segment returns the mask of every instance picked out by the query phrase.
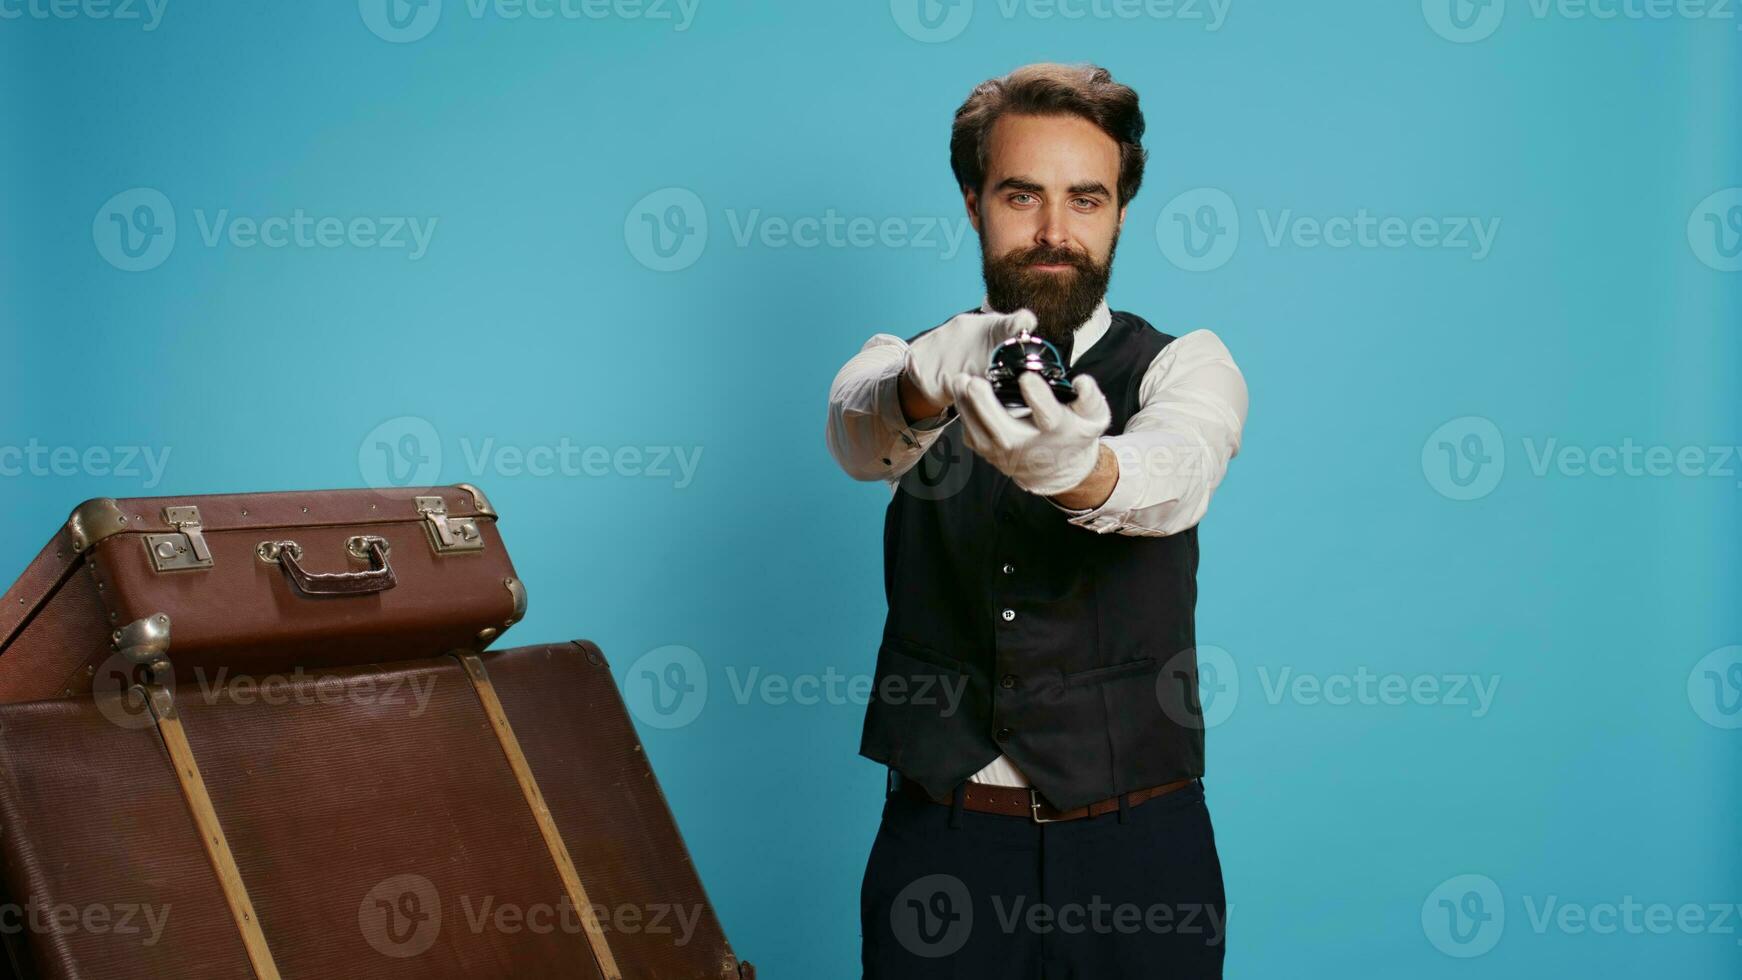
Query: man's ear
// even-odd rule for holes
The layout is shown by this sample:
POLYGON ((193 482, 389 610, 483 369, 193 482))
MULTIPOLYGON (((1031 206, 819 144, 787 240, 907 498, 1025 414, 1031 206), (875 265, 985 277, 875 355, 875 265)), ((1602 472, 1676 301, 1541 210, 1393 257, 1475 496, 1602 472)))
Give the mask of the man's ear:
POLYGON ((963 193, 966 212, 972 226, 977 233, 981 232, 981 223, 979 209, 979 196, 977 191, 970 189, 964 189, 963 193))
POLYGON ((1119 213, 1117 230, 1122 232, 1123 226, 1126 216, 1127 206, 1122 204, 1119 209, 1119 213))

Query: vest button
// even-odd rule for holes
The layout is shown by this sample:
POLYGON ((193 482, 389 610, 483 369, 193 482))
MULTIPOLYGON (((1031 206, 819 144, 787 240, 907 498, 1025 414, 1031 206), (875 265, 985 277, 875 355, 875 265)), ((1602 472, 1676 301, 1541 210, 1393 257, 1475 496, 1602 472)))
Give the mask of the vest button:
POLYGON ((1013 574, 1016 570, 1014 565, 1010 563, 1005 563, 1002 567, 1002 572, 1007 575, 1013 574))
POLYGON ((1012 689, 1016 686, 1017 680, 1016 675, 1007 674, 1002 677, 1000 684, 1003 689, 1012 689))
POLYGON ((1003 620, 1007 622, 1013 621, 1016 615, 1015 611, 1011 609, 1004 609, 1001 614, 1003 620))
POLYGON ((1001 728, 996 732, 995 737, 998 742, 1005 743, 1009 741, 1014 731, 1009 728, 1001 728))

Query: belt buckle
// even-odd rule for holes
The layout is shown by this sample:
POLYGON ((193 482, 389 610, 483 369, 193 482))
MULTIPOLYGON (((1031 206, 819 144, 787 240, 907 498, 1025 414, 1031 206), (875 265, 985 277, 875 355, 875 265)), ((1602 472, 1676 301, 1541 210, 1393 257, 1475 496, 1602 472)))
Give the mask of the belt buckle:
POLYGON ((1031 820, 1037 824, 1043 824, 1063 821, 1056 819, 1044 818, 1039 815, 1040 804, 1037 792, 1034 787, 1030 787, 1028 791, 1030 799, 1031 820))

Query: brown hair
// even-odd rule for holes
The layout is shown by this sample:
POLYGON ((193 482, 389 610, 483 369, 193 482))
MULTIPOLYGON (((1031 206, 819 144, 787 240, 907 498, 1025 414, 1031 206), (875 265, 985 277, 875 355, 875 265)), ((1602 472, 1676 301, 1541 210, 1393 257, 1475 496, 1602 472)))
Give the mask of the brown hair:
POLYGON ((1038 63, 1022 67, 1004 76, 979 83, 955 114, 950 143, 951 167, 962 190, 981 190, 986 176, 986 145, 994 122, 1005 113, 1039 115, 1077 115, 1095 124, 1119 145, 1118 203, 1123 206, 1135 196, 1141 183, 1147 154, 1140 143, 1146 127, 1135 90, 1114 80, 1108 71, 1097 66, 1038 63))

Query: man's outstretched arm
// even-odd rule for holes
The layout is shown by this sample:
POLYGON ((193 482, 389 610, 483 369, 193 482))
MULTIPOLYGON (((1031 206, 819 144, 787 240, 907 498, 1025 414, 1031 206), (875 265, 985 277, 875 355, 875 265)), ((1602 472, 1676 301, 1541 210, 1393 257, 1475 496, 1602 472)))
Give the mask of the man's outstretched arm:
POLYGON ((952 415, 945 409, 925 400, 904 376, 909 345, 899 337, 882 333, 875 335, 840 369, 830 388, 826 441, 831 454, 846 473, 857 480, 897 480, 928 450, 952 415), (918 416, 907 414, 930 409, 932 414, 918 416))
POLYGON ((1145 536, 1173 535, 1196 525, 1202 518, 1233 457, 1238 453, 1248 410, 1248 391, 1243 377, 1227 348, 1214 333, 1199 329, 1176 339, 1157 355, 1141 381, 1140 410, 1129 419, 1121 435, 1103 436, 1095 470, 1078 486, 1050 499, 1071 513, 1070 522, 1098 532, 1145 536))

